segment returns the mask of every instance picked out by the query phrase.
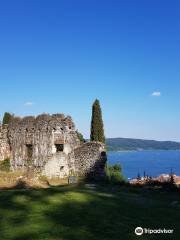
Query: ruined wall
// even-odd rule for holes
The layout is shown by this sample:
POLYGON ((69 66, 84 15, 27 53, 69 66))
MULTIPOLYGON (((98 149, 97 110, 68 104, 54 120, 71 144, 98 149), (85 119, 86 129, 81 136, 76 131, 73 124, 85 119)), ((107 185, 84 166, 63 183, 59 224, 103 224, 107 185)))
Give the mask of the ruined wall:
POLYGON ((33 169, 48 177, 58 177, 63 178, 72 175, 84 176, 88 178, 94 178, 98 179, 104 177, 105 172, 104 171, 106 160, 107 160, 106 155, 105 145, 98 142, 94 142, 80 143, 80 141, 75 130, 75 126, 70 116, 66 117, 62 114, 57 114, 51 115, 47 114, 43 114, 36 117, 31 116, 29 117, 20 118, 14 117, 7 128, 0 128, 0 160, 10 156, 11 158, 11 170, 24 169, 33 169))
POLYGON ((5 159, 10 157, 10 146, 9 144, 7 135, 8 131, 7 127, 2 127, 4 126, 0 125, 0 161, 4 160, 5 159))
POLYGON ((81 146, 79 148, 75 149, 75 166, 78 176, 84 176, 88 178, 92 178, 99 179, 104 177, 105 175, 105 166, 107 159, 105 145, 101 143, 97 142, 89 142, 85 143, 81 146))
POLYGON ((11 148, 11 163, 12 169, 22 168, 26 168, 30 165, 41 171, 46 175, 50 177, 51 176, 62 177, 68 174, 69 168, 74 168, 73 161, 72 166, 70 166, 71 162, 69 158, 69 154, 77 147, 80 145, 80 142, 75 131, 75 127, 72 121, 71 117, 66 117, 62 114, 55 114, 53 115, 43 114, 36 117, 15 118, 9 125, 9 132, 8 134, 10 142, 11 148))

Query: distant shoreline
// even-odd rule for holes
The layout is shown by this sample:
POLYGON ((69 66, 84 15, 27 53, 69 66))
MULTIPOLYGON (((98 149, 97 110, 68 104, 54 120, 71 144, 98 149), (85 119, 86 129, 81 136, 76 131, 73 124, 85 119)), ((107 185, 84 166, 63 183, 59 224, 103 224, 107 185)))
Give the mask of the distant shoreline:
POLYGON ((180 143, 178 142, 168 141, 164 141, 146 140, 141 139, 123 138, 107 138, 106 141, 108 151, 150 151, 154 151, 159 150, 157 151, 166 150, 173 150, 177 151, 180 150, 180 143))
POLYGON ((120 152, 144 152, 147 151, 145 152, 152 151, 180 151, 180 149, 150 149, 136 150, 114 150, 108 149, 107 152, 117 152, 115 153, 120 152))

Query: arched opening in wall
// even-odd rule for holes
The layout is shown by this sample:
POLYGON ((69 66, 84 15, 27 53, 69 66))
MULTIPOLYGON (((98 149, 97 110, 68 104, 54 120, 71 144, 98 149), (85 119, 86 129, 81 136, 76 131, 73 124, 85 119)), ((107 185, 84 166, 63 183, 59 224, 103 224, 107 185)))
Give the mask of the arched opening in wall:
POLYGON ((56 150, 56 152, 63 152, 64 150, 64 144, 55 144, 56 150))
POLYGON ((31 144, 26 144, 26 153, 27 159, 29 162, 32 158, 33 154, 33 145, 31 144))

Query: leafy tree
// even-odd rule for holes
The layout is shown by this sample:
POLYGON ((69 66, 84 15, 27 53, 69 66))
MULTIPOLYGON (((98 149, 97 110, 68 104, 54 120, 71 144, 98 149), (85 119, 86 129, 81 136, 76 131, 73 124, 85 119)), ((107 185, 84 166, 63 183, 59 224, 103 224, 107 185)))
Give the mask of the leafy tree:
POLYGON ((3 121, 3 125, 8 125, 10 122, 13 116, 13 115, 8 112, 5 112, 4 114, 3 121))
POLYGON ((76 131, 77 135, 80 141, 80 142, 84 143, 85 141, 84 137, 83 136, 77 129, 76 131))
POLYGON ((94 103, 93 102, 92 111, 91 130, 91 135, 90 137, 91 141, 96 141, 100 142, 105 143, 104 127, 102 117, 102 113, 100 105, 99 100, 96 99, 94 103))
POLYGON ((122 174, 122 168, 120 164, 116 164, 111 166, 107 164, 106 163, 105 171, 106 175, 106 179, 108 183, 115 184, 119 184, 128 182, 127 181, 127 180, 122 174))
POLYGON ((115 165, 109 166, 109 168, 110 170, 115 171, 121 172, 122 170, 122 168, 120 164, 113 164, 115 165))

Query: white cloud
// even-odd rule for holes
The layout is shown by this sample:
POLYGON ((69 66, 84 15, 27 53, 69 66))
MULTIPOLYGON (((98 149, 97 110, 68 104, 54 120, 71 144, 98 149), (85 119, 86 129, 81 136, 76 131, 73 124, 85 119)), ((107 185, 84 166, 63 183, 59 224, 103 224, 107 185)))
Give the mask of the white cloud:
POLYGON ((154 91, 151 95, 151 96, 156 97, 160 97, 161 96, 161 92, 159 91, 154 91))
POLYGON ((24 102, 24 106, 28 106, 29 107, 33 105, 34 105, 34 103, 29 101, 25 103, 24 102))

